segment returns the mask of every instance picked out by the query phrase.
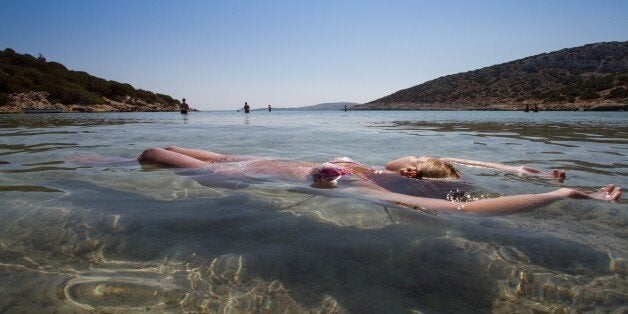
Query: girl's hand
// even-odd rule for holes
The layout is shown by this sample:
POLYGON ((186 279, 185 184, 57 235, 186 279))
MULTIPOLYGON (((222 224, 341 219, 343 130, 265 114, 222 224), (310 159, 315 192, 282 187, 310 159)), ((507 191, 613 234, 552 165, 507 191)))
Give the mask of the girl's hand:
POLYGON ((560 182, 564 181, 566 177, 566 172, 563 170, 556 169, 552 169, 552 173, 546 173, 534 168, 529 167, 525 166, 521 166, 519 170, 519 174, 535 176, 547 177, 549 178, 556 179, 560 182))
POLYGON ((591 199, 607 201, 615 201, 619 199, 621 195, 621 188, 617 187, 613 184, 610 184, 601 188, 597 191, 589 192, 584 192, 569 188, 564 188, 557 190, 560 194, 564 196, 569 198, 584 199, 591 199))

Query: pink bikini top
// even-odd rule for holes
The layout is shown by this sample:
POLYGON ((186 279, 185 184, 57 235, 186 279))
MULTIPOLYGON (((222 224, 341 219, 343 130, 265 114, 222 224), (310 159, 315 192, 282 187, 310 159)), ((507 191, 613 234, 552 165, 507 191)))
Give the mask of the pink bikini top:
POLYGON ((347 169, 330 162, 327 162, 314 167, 309 171, 308 177, 312 179, 313 182, 335 182, 344 175, 352 173, 347 169))
POLYGON ((312 168, 308 175, 314 182, 335 182, 343 176, 345 175, 352 174, 349 170, 341 166, 337 165, 337 163, 349 163, 360 164, 347 157, 340 157, 332 159, 328 162, 321 164, 312 168))

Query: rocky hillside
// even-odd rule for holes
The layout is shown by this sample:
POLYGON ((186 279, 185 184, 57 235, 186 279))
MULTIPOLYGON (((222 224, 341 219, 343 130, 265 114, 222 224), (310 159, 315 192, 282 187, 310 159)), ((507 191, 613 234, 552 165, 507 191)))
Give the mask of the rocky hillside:
POLYGON ((27 54, 19 54, 11 49, 0 50, 0 112, 22 112, 24 108, 49 109, 61 109, 65 112, 137 111, 170 111, 178 109, 179 101, 167 95, 159 94, 135 88, 128 84, 105 80, 82 72, 69 70, 61 64, 56 62, 49 62, 42 56, 37 58, 27 54))
POLYGON ((472 71, 442 77, 397 92, 387 96, 356 107, 356 109, 414 109, 477 110, 520 110, 526 105, 537 105, 544 110, 628 110, 628 42, 607 42, 587 45, 529 57, 472 71))

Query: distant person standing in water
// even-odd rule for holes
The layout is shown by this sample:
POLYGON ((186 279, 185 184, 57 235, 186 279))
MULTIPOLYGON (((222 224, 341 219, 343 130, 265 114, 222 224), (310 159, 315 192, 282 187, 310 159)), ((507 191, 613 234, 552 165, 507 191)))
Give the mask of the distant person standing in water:
POLYGON ((271 112, 272 110, 271 105, 268 105, 268 112, 271 112))
POLYGON ((345 113, 347 110, 347 106, 345 103, 344 108, 345 113))
POLYGON ((249 113, 250 112, 250 108, 247 102, 245 102, 245 104, 243 108, 245 113, 249 113))
POLYGON ((185 98, 182 98, 182 103, 180 105, 180 110, 181 114, 187 114, 189 109, 189 106, 186 102, 185 98))

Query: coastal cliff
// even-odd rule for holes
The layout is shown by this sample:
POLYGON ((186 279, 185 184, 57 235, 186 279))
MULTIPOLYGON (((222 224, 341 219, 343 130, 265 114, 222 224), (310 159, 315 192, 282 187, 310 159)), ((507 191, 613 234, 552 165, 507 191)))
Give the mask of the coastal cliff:
POLYGON ((527 106, 537 106, 543 110, 628 110, 628 42, 607 42, 587 45, 529 57, 468 72, 445 76, 394 93, 365 104, 357 105, 353 109, 451 110, 520 110, 527 106))
POLYGON ((0 52, 0 113, 18 113, 23 112, 27 109, 36 109, 59 110, 63 112, 119 112, 142 111, 175 111, 179 109, 180 102, 170 96, 135 88, 127 84, 95 77, 84 72, 69 70, 60 63, 47 61, 43 56, 36 57, 26 54, 19 54, 8 48, 0 52))

